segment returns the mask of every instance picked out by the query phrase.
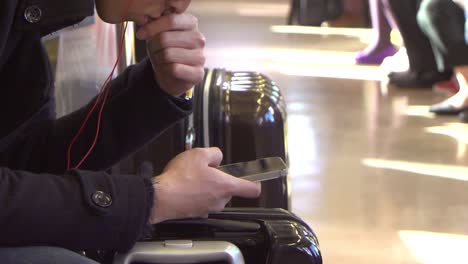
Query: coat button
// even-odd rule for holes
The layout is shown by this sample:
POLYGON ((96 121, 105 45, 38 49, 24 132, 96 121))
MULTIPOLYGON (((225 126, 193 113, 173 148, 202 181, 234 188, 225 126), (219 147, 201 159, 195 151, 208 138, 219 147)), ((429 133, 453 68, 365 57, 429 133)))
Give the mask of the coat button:
POLYGON ((27 7, 24 13, 24 18, 25 16, 26 21, 33 24, 38 22, 41 20, 42 16, 42 10, 37 6, 33 6, 35 5, 27 7))
POLYGON ((100 207, 105 208, 109 207, 112 203, 112 199, 110 195, 101 191, 96 191, 92 196, 92 201, 97 205, 100 207))

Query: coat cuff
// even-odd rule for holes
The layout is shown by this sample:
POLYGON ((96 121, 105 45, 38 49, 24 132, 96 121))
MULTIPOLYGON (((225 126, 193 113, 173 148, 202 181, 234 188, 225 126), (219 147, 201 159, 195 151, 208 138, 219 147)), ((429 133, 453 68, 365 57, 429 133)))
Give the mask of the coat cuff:
POLYGON ((186 99, 185 96, 181 97, 172 96, 161 89, 160 85, 156 81, 154 78, 153 70, 150 59, 146 58, 134 66, 135 68, 135 72, 139 73, 140 75, 138 79, 140 79, 142 83, 147 83, 152 85, 144 88, 149 89, 153 89, 156 94, 163 97, 168 99, 171 104, 180 110, 185 113, 191 112, 192 108, 192 99, 186 99))
POLYGON ((83 201, 91 213, 102 219, 103 228, 108 234, 106 247, 115 249, 120 252, 125 252, 131 249, 137 240, 145 230, 147 226, 150 213, 153 203, 153 193, 151 179, 134 175, 112 175, 102 172, 97 172, 74 170, 70 172, 77 177, 81 185, 83 201), (109 223, 115 223, 110 227, 109 223))

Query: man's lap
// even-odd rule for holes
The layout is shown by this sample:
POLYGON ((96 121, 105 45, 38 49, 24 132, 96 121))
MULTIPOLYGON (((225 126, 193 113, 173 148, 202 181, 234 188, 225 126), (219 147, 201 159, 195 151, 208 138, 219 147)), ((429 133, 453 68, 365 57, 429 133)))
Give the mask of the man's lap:
POLYGON ((99 264, 95 262, 76 253, 65 249, 52 247, 21 247, 17 248, 0 248, 0 263, 5 264, 99 264))

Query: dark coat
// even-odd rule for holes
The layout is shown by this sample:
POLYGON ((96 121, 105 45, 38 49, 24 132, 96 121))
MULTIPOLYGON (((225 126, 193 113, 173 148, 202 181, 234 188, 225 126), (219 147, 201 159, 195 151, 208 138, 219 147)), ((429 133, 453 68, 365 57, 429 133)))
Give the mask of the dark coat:
MULTIPOLYGON (((150 62, 146 60, 128 69, 110 84, 111 93, 104 111, 99 140, 94 150, 80 170, 66 171, 66 154, 69 143, 81 124, 90 106, 86 106, 71 114, 57 120, 55 116, 53 94, 53 81, 47 56, 41 43, 41 37, 57 30, 75 23, 94 13, 94 4, 93 0, 0 0, 0 217, 0 247, 46 245, 77 249, 116 249, 122 251, 129 249, 139 236, 147 223, 153 196, 151 182, 146 178, 135 175, 109 175, 103 171, 143 146, 176 121, 188 115, 191 110, 191 102, 165 94, 154 81, 150 62), (28 22, 25 15, 33 4, 41 10, 40 19, 34 23, 28 22)), ((75 163, 83 156, 94 136, 97 118, 94 114, 74 148, 72 158, 75 163)))

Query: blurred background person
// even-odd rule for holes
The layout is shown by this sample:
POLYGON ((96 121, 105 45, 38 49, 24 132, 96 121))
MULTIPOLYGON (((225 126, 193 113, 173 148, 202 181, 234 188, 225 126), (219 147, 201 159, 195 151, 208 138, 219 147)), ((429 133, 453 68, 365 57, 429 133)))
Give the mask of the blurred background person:
POLYGON ((460 114, 460 118, 466 122, 468 114, 468 86, 467 82, 468 78, 468 46, 465 37, 466 27, 465 29, 466 19, 465 12, 467 7, 463 0, 423 0, 418 16, 418 21, 419 25, 430 41, 437 64, 440 70, 449 67, 453 67, 456 77, 456 82, 460 88, 459 92, 441 103, 431 106, 430 111, 437 114, 454 115, 460 114))
POLYGON ((369 5, 374 37, 371 44, 365 49, 357 53, 356 58, 356 64, 381 64, 386 57, 392 56, 399 50, 391 43, 391 31, 394 24, 390 9, 384 4, 383 0, 369 0, 369 5))
MULTIPOLYGON (((432 44, 425 32, 421 29, 420 24, 424 24, 423 20, 427 13, 431 13, 430 17, 437 17, 437 11, 431 9, 436 5, 446 5, 453 4, 451 0, 434 1, 408 0, 387 0, 396 24, 400 31, 404 44, 406 48, 409 61, 409 70, 401 72, 390 72, 388 76, 389 78, 389 84, 393 85, 397 87, 406 88, 410 87, 429 88, 441 82, 451 82, 453 75, 454 77, 452 66, 442 63, 440 58, 436 60, 432 44)), ((449 28, 450 22, 447 20, 437 19, 437 27, 444 28, 449 28)), ((455 29, 449 29, 445 35, 454 34, 455 29)))

